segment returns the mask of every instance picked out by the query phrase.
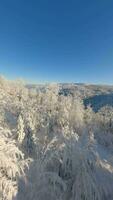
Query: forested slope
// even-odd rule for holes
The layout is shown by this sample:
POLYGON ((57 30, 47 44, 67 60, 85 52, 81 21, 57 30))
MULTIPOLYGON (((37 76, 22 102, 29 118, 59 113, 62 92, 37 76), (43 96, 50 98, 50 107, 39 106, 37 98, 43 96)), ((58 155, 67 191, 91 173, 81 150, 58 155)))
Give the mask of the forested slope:
POLYGON ((109 200, 113 200, 113 192, 112 188, 113 182, 113 108, 108 105, 103 107, 96 112, 93 111, 91 107, 85 108, 83 101, 78 92, 74 95, 67 95, 59 94, 61 85, 55 84, 44 85, 44 91, 36 88, 28 88, 20 81, 9 81, 1 77, 0 80, 0 199, 3 200, 109 200))

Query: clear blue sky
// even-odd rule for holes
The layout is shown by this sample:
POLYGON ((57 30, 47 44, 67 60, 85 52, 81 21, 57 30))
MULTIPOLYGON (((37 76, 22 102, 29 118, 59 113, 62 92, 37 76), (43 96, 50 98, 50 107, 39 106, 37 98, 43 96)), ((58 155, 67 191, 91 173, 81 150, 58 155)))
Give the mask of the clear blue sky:
POLYGON ((19 77, 36 82, 50 81, 55 82, 81 82, 104 83, 113 84, 113 0, 1 0, 0 3, 0 73, 9 78, 15 78, 19 77))

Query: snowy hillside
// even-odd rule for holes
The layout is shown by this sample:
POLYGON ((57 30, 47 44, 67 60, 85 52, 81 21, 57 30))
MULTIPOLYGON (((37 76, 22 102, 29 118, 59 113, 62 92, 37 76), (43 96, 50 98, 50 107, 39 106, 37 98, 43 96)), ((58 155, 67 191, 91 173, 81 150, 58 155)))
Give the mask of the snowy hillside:
MULTIPOLYGON (((68 95, 74 96, 78 96, 82 99, 85 106, 86 107, 90 105, 95 112, 96 110, 96 112, 104 106, 110 105, 108 106, 113 106, 113 86, 108 85, 90 85, 81 83, 71 83, 73 84, 67 83, 61 83, 63 84, 59 84, 59 95, 70 96, 68 95)), ((27 85, 27 88, 31 89, 35 89, 44 91, 45 85, 27 85)))
POLYGON ((0 199, 3 200, 113 200, 113 124, 113 109, 109 103, 105 99, 104 95, 111 95, 111 102, 113 89, 112 87, 91 86, 82 84, 63 84, 51 84, 43 86, 26 86, 20 81, 9 81, 1 77, 0 78, 0 162, 0 199), (104 103, 100 105, 99 95, 104 103), (93 109, 93 99, 96 111, 93 109), (91 104, 92 108, 88 105, 91 104), (87 99, 86 103, 84 99, 87 99), (95 96, 97 96, 95 101, 95 96))

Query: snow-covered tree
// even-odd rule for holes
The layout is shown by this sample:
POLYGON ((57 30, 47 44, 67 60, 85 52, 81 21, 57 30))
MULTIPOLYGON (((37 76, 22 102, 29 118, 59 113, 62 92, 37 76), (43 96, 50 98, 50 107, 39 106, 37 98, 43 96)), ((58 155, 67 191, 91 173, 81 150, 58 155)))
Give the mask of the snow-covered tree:
POLYGON ((24 176, 24 171, 26 164, 23 153, 19 150, 15 141, 11 139, 11 135, 10 131, 5 131, 4 129, 0 128, 0 199, 3 200, 12 200, 13 197, 17 195, 16 194, 18 189, 18 181, 19 177, 24 176))
POLYGON ((19 144, 23 144, 22 143, 25 137, 24 126, 24 122, 21 115, 20 114, 18 118, 17 131, 17 135, 19 144))

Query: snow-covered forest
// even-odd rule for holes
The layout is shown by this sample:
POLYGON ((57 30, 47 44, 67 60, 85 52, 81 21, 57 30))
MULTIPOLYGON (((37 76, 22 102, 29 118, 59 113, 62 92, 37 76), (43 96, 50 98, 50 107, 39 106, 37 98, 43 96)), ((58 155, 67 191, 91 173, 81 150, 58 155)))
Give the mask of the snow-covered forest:
POLYGON ((75 95, 68 95, 60 94, 58 84, 51 84, 45 85, 43 89, 38 88, 29 88, 21 81, 9 81, 0 76, 0 200, 113 200, 113 108, 109 105, 103 106, 96 112, 89 106, 85 107, 78 91, 75 95))

